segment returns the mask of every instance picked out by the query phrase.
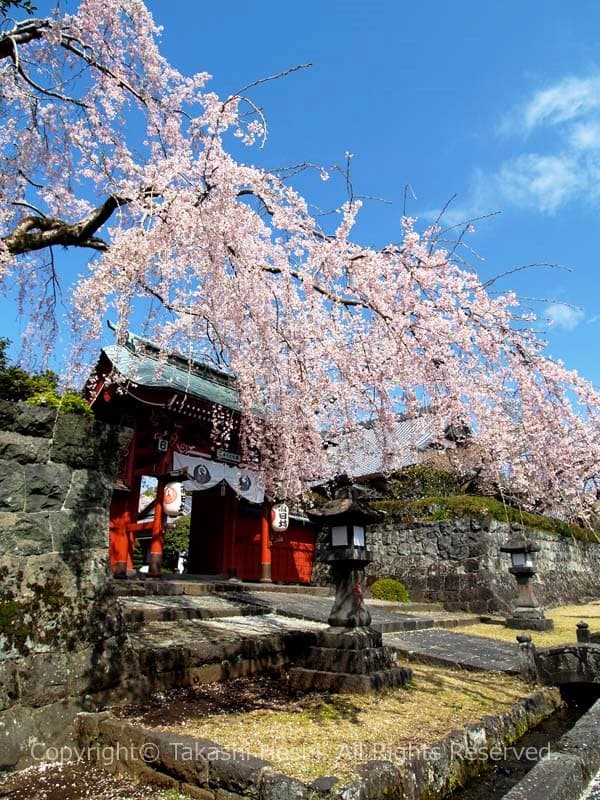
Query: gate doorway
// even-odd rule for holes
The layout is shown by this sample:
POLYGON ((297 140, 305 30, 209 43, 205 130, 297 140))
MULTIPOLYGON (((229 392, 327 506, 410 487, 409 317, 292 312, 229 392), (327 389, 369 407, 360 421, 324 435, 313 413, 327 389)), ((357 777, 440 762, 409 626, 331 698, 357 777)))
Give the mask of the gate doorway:
POLYGON ((232 507, 233 499, 231 490, 224 483, 207 490, 192 492, 189 549, 187 570, 189 574, 206 575, 224 575, 229 573, 231 565, 230 559, 231 525, 233 520, 232 507))
MULTIPOLYGON (((192 497, 187 572, 191 575, 234 577, 247 581, 259 582, 261 578, 261 531, 263 507, 243 500, 224 482, 207 490, 191 492, 192 497)), ((271 534, 269 546, 273 582, 310 584, 315 550, 315 533, 313 527, 292 521, 288 530, 275 536, 271 534)))

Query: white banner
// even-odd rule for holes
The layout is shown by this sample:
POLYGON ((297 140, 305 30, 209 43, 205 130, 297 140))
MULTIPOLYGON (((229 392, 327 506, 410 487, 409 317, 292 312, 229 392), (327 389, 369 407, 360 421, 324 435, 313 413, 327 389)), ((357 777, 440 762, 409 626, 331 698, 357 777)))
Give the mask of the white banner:
POLYGON ((257 473, 251 470, 213 461, 207 458, 188 456, 175 452, 173 458, 173 469, 180 469, 185 468, 192 479, 183 483, 186 490, 191 492, 209 489, 224 481, 240 496, 253 503, 261 504, 264 499, 264 487, 257 473))

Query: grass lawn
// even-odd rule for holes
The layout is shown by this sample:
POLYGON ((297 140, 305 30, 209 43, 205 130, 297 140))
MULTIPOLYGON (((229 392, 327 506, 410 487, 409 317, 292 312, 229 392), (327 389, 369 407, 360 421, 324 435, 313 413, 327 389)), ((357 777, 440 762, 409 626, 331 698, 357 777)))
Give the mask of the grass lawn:
POLYGON ((193 714, 173 725, 161 728, 213 740, 226 747, 246 752, 274 763, 283 773, 306 781, 322 776, 336 776, 344 780, 356 777, 361 764, 372 759, 397 760, 414 752, 418 748, 435 745, 450 731, 507 709, 518 699, 529 693, 532 689, 518 678, 502 674, 478 673, 412 664, 414 682, 407 688, 390 690, 374 695, 344 695, 310 694, 278 703, 242 713, 193 714))
MULTIPOLYGON (((540 632, 530 631, 533 643, 538 647, 546 647, 561 644, 576 643, 576 624, 582 620, 588 622, 592 632, 600 631, 600 601, 596 601, 583 605, 572 605, 546 609, 546 616, 554 620, 554 630, 550 632, 540 632)), ((502 625, 488 624, 477 624, 453 628, 452 631, 476 635, 503 641, 515 642, 517 636, 521 631, 507 628, 502 625)))

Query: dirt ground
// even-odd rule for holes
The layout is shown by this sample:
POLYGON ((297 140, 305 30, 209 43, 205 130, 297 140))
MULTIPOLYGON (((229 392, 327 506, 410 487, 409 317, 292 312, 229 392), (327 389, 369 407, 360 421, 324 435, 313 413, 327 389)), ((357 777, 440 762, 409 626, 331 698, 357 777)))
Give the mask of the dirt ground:
POLYGON ((123 777, 110 775, 107 771, 97 768, 87 764, 46 764, 13 774, 0 774, 0 797, 9 800, 179 800, 187 797, 176 792, 159 790, 155 787, 137 784, 123 777))
POLYGON ((253 678, 200 687, 195 690, 156 696, 142 709, 129 708, 125 716, 143 726, 208 739, 228 748, 246 752, 271 762, 280 772, 306 781, 333 774, 344 781, 356 778, 363 763, 375 759, 396 760, 415 750, 435 746, 449 731, 509 709, 517 700, 530 692, 532 688, 516 677, 504 674, 480 673, 412 663, 414 679, 410 686, 369 695, 313 693, 296 693, 288 687, 285 679, 253 678))

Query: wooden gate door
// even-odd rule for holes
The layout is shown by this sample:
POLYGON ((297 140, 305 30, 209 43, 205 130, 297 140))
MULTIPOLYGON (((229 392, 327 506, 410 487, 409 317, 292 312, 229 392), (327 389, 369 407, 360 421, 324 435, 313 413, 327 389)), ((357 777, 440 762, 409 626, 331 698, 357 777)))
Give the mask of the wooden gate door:
POLYGON ((225 545, 224 541, 226 513, 226 496, 221 493, 221 486, 216 486, 210 490, 192 492, 192 506, 190 526, 190 537, 187 572, 191 574, 208 575, 219 575, 225 573, 225 545))

